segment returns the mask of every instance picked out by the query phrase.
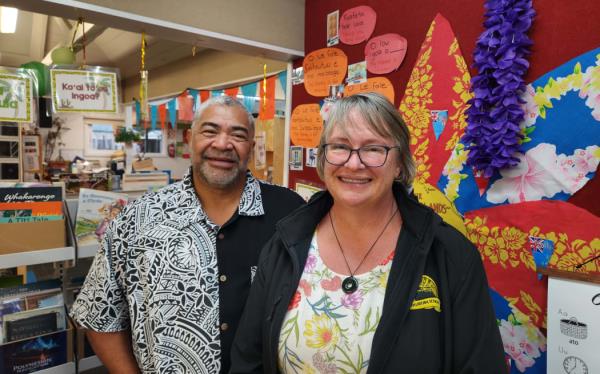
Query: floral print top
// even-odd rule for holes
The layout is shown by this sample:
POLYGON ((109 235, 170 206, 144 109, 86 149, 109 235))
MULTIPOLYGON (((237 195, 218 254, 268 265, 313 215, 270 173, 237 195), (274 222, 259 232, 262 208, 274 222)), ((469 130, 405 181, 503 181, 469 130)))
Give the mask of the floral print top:
POLYGON ((367 273, 355 275, 359 285, 358 290, 350 294, 345 294, 341 288, 342 280, 347 276, 333 272, 327 267, 320 257, 317 242, 317 232, 312 239, 305 267, 298 288, 291 301, 281 329, 278 350, 278 364, 282 373, 365 373, 368 367, 373 336, 380 320, 386 287, 394 251, 383 261, 367 273))

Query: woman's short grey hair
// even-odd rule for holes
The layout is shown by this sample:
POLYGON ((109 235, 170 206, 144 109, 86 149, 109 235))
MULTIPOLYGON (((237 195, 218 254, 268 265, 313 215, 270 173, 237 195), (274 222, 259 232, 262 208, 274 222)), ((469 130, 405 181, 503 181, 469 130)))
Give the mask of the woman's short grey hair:
POLYGON ((350 115, 354 112, 358 113, 367 123, 372 131, 380 136, 394 140, 395 145, 399 146, 397 154, 400 167, 400 174, 396 179, 410 191, 416 172, 416 166, 409 147, 410 141, 409 131, 398 110, 390 103, 386 97, 376 93, 361 93, 346 97, 335 102, 329 112, 329 116, 326 122, 320 138, 319 151, 317 157, 317 172, 323 180, 325 163, 324 147, 335 127, 345 133, 349 127, 357 125, 350 115))
POLYGON ((214 105, 220 105, 228 107, 237 107, 243 110, 246 115, 247 115, 249 128, 253 133, 254 129, 254 118, 252 115, 242 103, 236 99, 230 96, 225 95, 218 96, 212 97, 205 101, 201 103, 194 117, 192 124, 192 129, 202 116, 203 112, 210 107, 214 105))

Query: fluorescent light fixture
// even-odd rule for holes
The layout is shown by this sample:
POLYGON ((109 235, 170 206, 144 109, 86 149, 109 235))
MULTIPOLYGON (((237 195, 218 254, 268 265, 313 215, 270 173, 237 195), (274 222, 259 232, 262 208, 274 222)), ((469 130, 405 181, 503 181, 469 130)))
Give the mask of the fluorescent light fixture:
POLYGON ((2 6, 0 9, 0 33, 15 33, 18 15, 18 9, 9 7, 2 6))

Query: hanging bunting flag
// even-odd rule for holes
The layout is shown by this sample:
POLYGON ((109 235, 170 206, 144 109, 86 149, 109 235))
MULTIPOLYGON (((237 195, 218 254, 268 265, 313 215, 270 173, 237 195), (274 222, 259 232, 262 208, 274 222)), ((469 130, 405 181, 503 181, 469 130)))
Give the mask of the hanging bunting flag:
POLYGON ((284 94, 285 96, 287 85, 287 72, 285 71, 283 71, 278 74, 279 81, 284 94))
POLYGON ((162 104, 158 106, 158 114, 159 120, 161 124, 161 128, 164 129, 165 129, 166 119, 166 104, 162 104))
POLYGON ((268 120, 274 118, 275 112, 275 85, 277 77, 276 76, 272 76, 266 80, 266 85, 264 81, 260 88, 260 93, 261 103, 259 113, 259 119, 268 120))
POLYGON ((255 98, 257 93, 258 84, 257 82, 253 82, 244 85, 240 87, 243 97, 243 103, 247 110, 251 113, 255 112, 254 111, 255 98))
POLYGON ((237 95, 239 91, 239 85, 238 87, 234 87, 230 88, 224 90, 225 95, 235 98, 237 98, 237 95))
POLYGON ((177 101, 179 110, 179 120, 186 121, 193 121, 193 110, 192 106, 193 104, 191 99, 188 95, 187 91, 184 91, 181 95, 177 97, 177 101))
POLYGON ((136 127, 141 127, 141 107, 140 102, 136 100, 135 102, 136 120, 136 127))
POLYGON ((169 119, 171 127, 172 128, 176 128, 177 118, 177 112, 176 108, 177 100, 173 99, 167 103, 169 114, 169 119))
POLYGON ((209 91, 211 92, 211 97, 223 96, 222 95, 224 94, 224 90, 220 89, 221 90, 213 90, 209 91))
POLYGON ((158 106, 154 105, 150 105, 150 113, 151 123, 151 127, 154 131, 156 129, 158 112, 158 106))
POLYGON ((201 102, 204 102, 210 98, 210 91, 206 90, 201 90, 200 93, 201 102))
POLYGON ((197 109, 199 102, 198 103, 199 91, 196 89, 188 89, 188 93, 191 95, 193 104, 192 105, 192 112, 193 110, 194 114, 197 109))

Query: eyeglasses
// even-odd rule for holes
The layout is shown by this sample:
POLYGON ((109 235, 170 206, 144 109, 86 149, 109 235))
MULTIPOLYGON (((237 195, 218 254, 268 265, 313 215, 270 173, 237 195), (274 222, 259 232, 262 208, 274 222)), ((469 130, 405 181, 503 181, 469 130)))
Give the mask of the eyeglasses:
POLYGON ((380 167, 386 162, 389 151, 395 148, 401 148, 398 146, 372 145, 367 145, 354 149, 345 144, 330 143, 322 145, 326 161, 331 164, 337 166, 342 166, 349 160, 353 152, 356 152, 360 160, 365 166, 372 167, 380 167))

